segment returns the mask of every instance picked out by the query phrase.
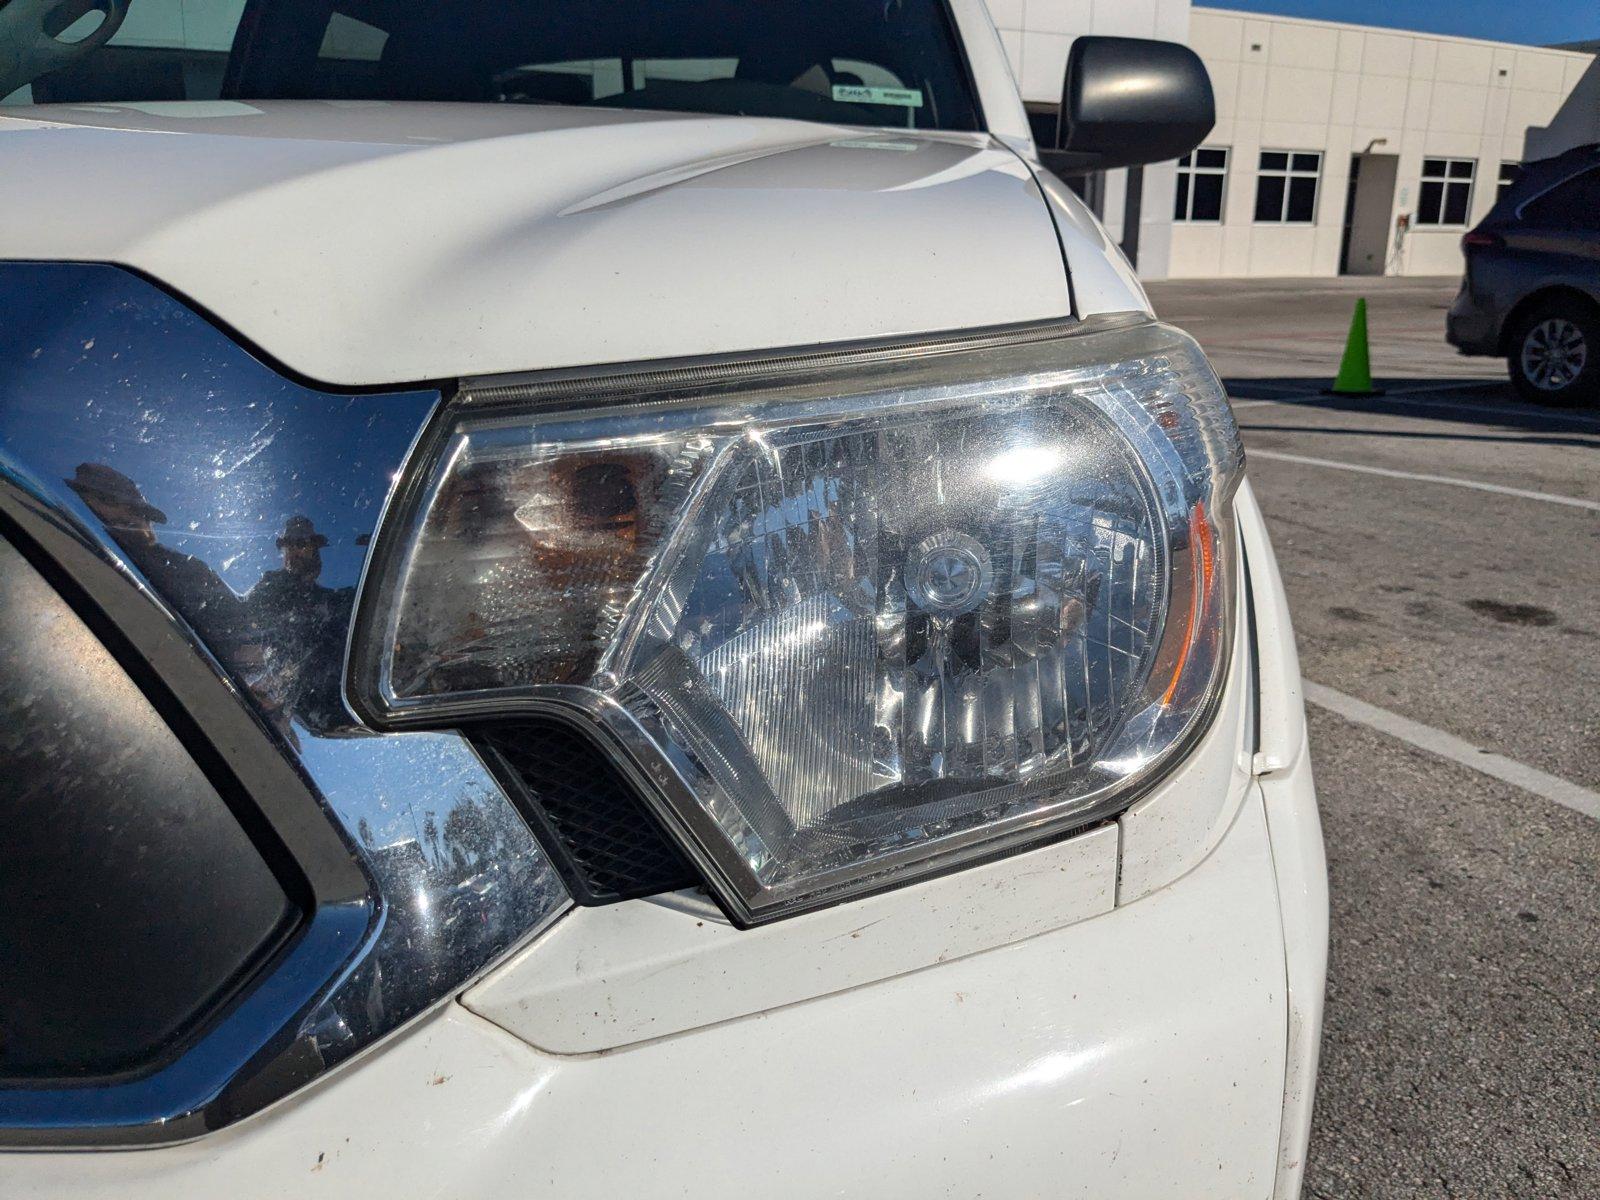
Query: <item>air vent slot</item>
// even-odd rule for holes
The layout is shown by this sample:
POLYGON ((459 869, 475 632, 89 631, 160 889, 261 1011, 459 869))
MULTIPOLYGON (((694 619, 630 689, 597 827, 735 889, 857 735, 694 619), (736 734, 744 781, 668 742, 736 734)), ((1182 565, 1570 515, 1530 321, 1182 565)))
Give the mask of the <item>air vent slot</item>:
POLYGON ((556 863, 578 904, 597 905, 695 886, 702 882, 700 876, 668 839, 622 773, 587 735, 558 721, 529 721, 496 725, 475 733, 475 741, 556 863))

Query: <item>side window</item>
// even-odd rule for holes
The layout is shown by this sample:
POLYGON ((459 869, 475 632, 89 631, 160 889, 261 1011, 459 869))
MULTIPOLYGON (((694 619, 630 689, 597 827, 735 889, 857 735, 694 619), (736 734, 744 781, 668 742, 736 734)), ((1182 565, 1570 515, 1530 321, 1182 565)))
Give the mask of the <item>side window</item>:
POLYGON ((1221 222, 1229 150, 1218 147, 1202 147, 1182 157, 1177 164, 1174 220, 1184 222, 1221 222))
POLYGON ((1600 168, 1594 168, 1579 175, 1522 206, 1522 217, 1529 223, 1560 229, 1600 232, 1600 168))
POLYGON ((1429 225, 1462 226, 1468 222, 1476 164, 1474 160, 1456 159, 1424 159, 1416 218, 1418 226, 1429 225))

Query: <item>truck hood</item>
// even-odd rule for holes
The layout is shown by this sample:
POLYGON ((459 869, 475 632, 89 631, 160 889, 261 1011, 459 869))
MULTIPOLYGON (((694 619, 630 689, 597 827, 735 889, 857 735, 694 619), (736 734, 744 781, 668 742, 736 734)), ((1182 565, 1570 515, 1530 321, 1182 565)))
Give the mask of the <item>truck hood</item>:
POLYGON ((495 105, 307 101, 22 107, 0 116, 0 258, 92 260, 123 264, 163 281, 292 370, 332 385, 364 385, 795 346, 1069 316, 1069 290, 1054 224, 1032 175, 1012 152, 982 135, 910 134, 769 119, 495 105))

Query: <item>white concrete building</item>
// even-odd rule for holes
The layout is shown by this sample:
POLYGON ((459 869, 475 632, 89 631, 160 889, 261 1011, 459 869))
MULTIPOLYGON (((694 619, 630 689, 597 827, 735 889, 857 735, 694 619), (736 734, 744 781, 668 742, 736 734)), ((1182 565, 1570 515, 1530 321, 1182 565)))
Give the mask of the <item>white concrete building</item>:
POLYGON ((1600 70, 1592 55, 1438 36, 1194 8, 1188 39, 1207 64, 1218 98, 1219 122, 1206 144, 1226 150, 1228 182, 1219 219, 1175 221, 1169 271, 1174 276, 1381 274, 1454 274, 1461 270, 1459 237, 1492 207, 1504 169, 1600 138, 1600 70), (1260 191, 1269 152, 1319 155, 1312 219, 1272 221, 1260 191))
POLYGON ((1218 123, 1202 150, 1185 164, 1145 168, 1137 205, 1127 204, 1127 172, 1113 172, 1097 201, 1105 220, 1148 278, 1360 274, 1455 274, 1461 270, 1460 235, 1490 209, 1501 181, 1517 164, 1600 139, 1600 60, 1586 53, 1189 6, 1182 0, 989 0, 1029 107, 1057 106, 1067 48, 1078 32, 1187 40, 1206 62, 1217 94, 1218 123))

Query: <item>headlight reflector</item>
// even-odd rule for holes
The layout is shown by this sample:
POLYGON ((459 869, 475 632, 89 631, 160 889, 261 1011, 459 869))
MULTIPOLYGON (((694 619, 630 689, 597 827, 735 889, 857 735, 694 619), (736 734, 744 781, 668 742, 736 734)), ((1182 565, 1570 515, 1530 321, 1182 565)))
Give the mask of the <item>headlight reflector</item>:
POLYGON ((1243 457, 1220 385, 1189 339, 1151 323, 909 358, 864 359, 840 371, 782 367, 502 389, 458 403, 433 446, 431 466, 387 518, 352 657, 351 697, 379 723, 436 723, 537 708, 587 723, 625 760, 737 917, 755 921, 1085 823, 1110 813, 1198 728, 1219 683, 1231 607, 1232 499, 1243 457))

